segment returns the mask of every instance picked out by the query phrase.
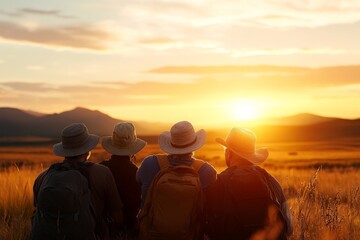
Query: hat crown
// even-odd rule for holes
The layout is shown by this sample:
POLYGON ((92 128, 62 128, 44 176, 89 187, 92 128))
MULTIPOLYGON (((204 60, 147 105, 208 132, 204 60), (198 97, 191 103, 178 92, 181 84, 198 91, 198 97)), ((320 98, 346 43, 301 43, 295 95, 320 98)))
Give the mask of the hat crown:
POLYGON ((82 123, 74 123, 64 128, 62 132, 62 144, 64 149, 72 149, 77 148, 85 144, 87 141, 89 137, 89 133, 87 127, 82 123))
POLYGON ((229 133, 227 136, 225 141, 229 147, 233 149, 238 152, 247 153, 251 154, 255 152, 255 148, 256 136, 251 130, 243 128, 233 128, 229 133))
POLYGON ((135 128, 133 124, 125 122, 123 122, 116 124, 116 125, 113 132, 112 141, 113 144, 120 147, 126 147, 132 144, 136 141, 137 137, 135 128))
POLYGON ((171 130, 170 128, 171 143, 173 146, 178 147, 186 146, 196 141, 196 134, 194 129, 191 123, 187 121, 181 121, 172 126, 171 130))

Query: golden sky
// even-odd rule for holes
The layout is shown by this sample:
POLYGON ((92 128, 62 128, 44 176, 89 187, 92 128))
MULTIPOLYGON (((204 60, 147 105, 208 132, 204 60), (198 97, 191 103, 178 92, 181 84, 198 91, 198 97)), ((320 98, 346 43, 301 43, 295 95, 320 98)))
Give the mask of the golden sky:
POLYGON ((251 1, 233 0, 202 0, 198 1, 180 0, 147 1, 141 0, 75 0, 51 1, 45 0, 19 1, 0 0, 0 107, 14 107, 48 113, 59 112, 80 106, 99 110, 121 119, 171 122, 189 120, 199 124, 210 125, 253 118, 285 116, 305 112, 328 116, 351 118, 360 118, 360 85, 360 1, 326 0, 301 1, 289 0, 255 0, 251 1))

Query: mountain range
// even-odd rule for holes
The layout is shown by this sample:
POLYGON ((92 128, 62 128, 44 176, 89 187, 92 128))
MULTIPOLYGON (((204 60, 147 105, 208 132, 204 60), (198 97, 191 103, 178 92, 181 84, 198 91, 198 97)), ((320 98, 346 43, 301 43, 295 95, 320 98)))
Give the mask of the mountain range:
MULTIPOLYGON (((116 119, 99 111, 79 107, 72 110, 53 114, 45 114, 13 108, 0 108, 0 138, 33 137, 58 138, 61 134, 62 129, 67 125, 74 122, 82 122, 86 124, 90 132, 97 134, 101 136, 108 135, 112 133, 114 125, 124 119, 116 119)), ((360 137, 360 119, 354 120, 326 117, 305 113, 287 117, 259 120, 252 128, 257 134, 260 139, 268 141, 278 141, 289 140, 293 141, 312 140, 318 140, 348 137, 360 137)), ((168 124, 138 121, 125 120, 132 122, 136 127, 138 135, 143 136, 156 136, 161 132, 170 128, 172 123, 168 124)), ((208 131, 210 135, 215 134, 222 134, 229 129, 224 127, 221 129, 213 129, 208 131)))
MULTIPOLYGON (((96 110, 91 110, 79 107, 72 110, 59 113, 49 114, 43 114, 35 112, 22 110, 14 108, 0 108, 0 137, 43 137, 50 138, 59 137, 63 128, 71 123, 78 122, 83 122, 88 128, 90 132, 101 135, 102 136, 111 134, 115 124, 125 120, 119 119, 115 119, 108 115, 96 110)), ((154 124, 143 122, 133 122, 138 132, 142 135, 153 135, 158 133, 157 129, 165 129, 169 125, 156 123, 154 124)))

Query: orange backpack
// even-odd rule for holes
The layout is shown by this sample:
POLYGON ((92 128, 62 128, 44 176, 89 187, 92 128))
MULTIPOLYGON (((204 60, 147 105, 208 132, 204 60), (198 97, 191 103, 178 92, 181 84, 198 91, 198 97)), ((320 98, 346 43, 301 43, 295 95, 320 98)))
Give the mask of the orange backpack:
POLYGON ((148 191, 144 206, 139 215, 140 229, 140 240, 164 239, 179 240, 185 240, 200 239, 202 236, 202 225, 203 199, 201 186, 198 171, 202 167, 205 162, 200 160, 195 160, 191 166, 174 166, 170 165, 166 155, 157 155, 157 159, 160 167, 160 170, 155 177, 148 191))

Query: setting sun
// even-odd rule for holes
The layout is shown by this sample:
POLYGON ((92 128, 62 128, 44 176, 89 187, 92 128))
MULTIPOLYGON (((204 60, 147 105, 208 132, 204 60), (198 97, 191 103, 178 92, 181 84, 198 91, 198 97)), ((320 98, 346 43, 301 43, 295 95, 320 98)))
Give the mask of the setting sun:
POLYGON ((251 106, 247 106, 243 105, 237 107, 234 112, 234 118, 237 120, 243 120, 241 121, 248 120, 252 120, 258 117, 258 116, 257 112, 255 108, 251 106))
POLYGON ((229 106, 229 110, 231 113, 233 119, 237 121, 247 121, 257 119, 259 116, 259 110, 258 105, 256 101, 251 99, 245 99, 243 100, 238 100, 230 103, 229 106))

